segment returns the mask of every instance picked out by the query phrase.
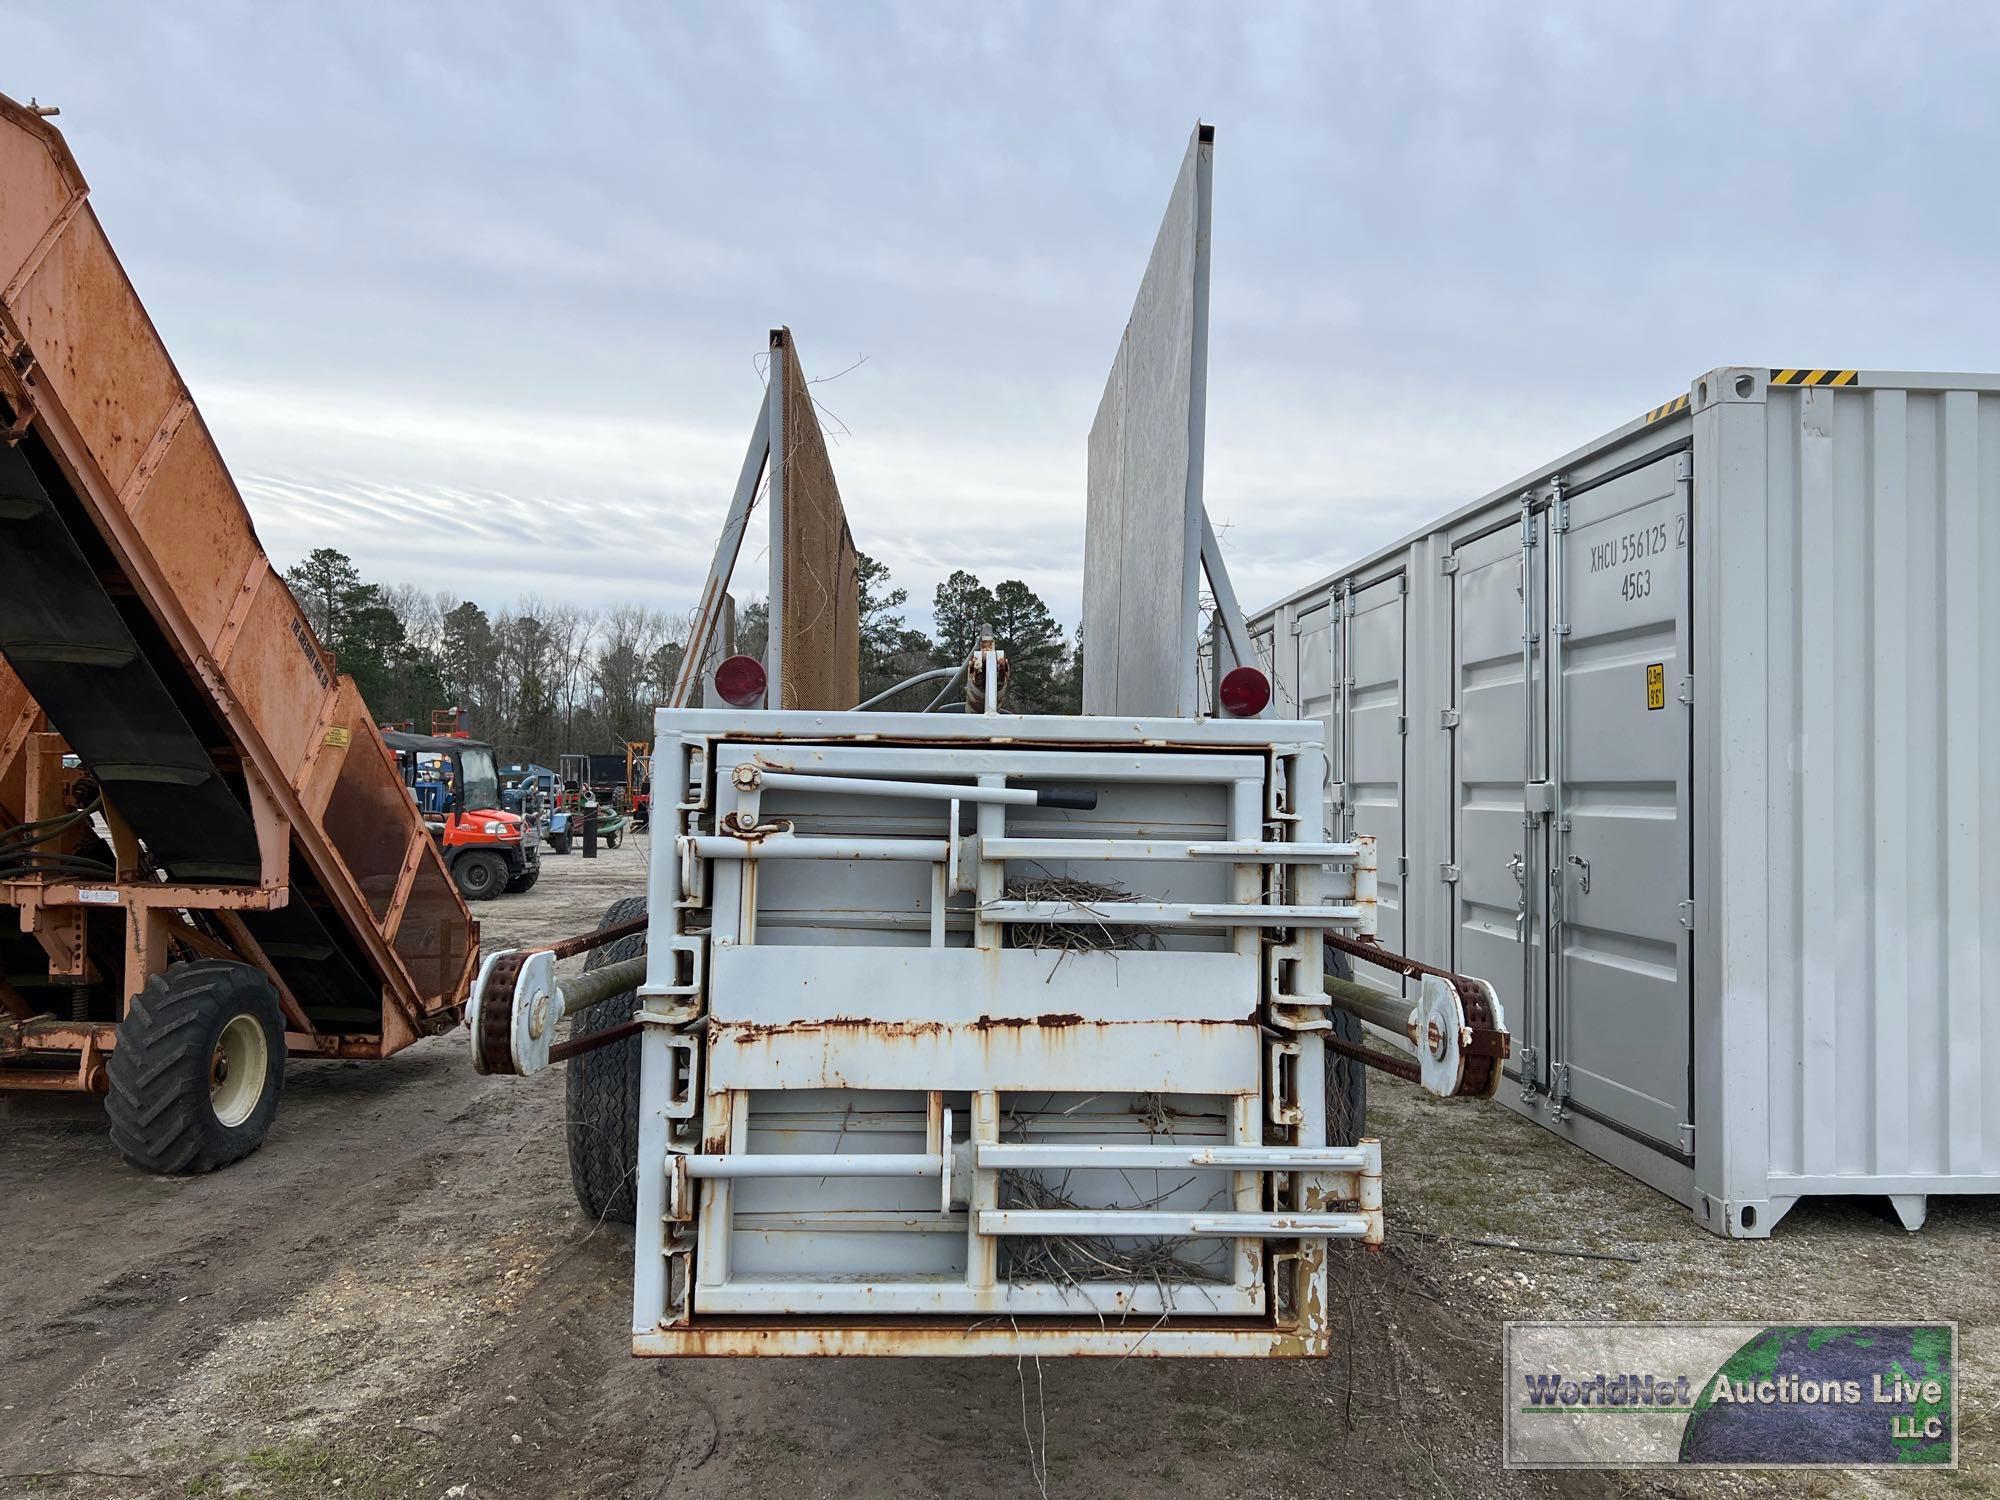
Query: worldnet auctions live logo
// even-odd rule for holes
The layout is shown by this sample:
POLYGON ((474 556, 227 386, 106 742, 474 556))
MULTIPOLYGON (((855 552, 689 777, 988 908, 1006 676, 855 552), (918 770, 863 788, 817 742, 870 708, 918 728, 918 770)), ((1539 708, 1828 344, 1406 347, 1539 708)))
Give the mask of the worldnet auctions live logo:
POLYGON ((1956 1467, 1956 1324, 1763 1325, 1708 1323, 1510 1323, 1505 1326, 1505 1454, 1508 1467, 1767 1466, 1956 1467))

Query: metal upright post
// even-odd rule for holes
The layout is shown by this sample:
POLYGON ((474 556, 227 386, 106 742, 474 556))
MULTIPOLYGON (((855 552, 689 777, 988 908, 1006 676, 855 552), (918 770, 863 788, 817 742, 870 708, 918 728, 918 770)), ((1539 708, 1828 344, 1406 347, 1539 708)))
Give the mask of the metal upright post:
POLYGON ((1563 562, 1563 542, 1568 529, 1569 504, 1561 475, 1550 480, 1549 533, 1546 560, 1547 616, 1544 664, 1548 682, 1547 747, 1547 779, 1549 787, 1550 844, 1548 917, 1544 925, 1548 977, 1547 1020, 1549 1083, 1552 1121, 1564 1118, 1569 1093, 1562 949, 1566 899, 1563 883, 1567 867, 1569 824, 1564 800, 1566 712, 1564 673, 1564 639, 1569 632, 1563 562))
POLYGON ((790 351, 784 329, 773 329, 770 336, 766 411, 768 427, 769 479, 767 507, 769 568, 767 640, 765 662, 770 707, 782 709, 789 706, 785 697, 783 666, 783 627, 785 604, 785 505, 786 447, 785 361, 790 351))
POLYGON ((1534 924, 1538 873, 1534 847, 1538 816, 1535 810, 1536 764, 1534 560, 1537 541, 1533 491, 1520 495, 1523 695, 1522 846, 1520 857, 1521 905, 1519 923, 1522 970, 1521 1012, 1530 1040, 1520 1055, 1521 1099, 1529 1102, 1538 1090, 1534 1074, 1537 1058, 1533 1027, 1529 1019, 1534 1014, 1534 924))

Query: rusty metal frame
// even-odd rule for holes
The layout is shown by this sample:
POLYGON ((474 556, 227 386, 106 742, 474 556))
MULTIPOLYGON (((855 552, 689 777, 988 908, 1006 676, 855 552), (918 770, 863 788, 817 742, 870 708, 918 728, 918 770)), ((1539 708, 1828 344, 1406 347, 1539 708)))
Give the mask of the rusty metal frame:
MULTIPOLYGON (((116 905, 127 913, 126 1000, 165 961, 166 941, 189 932, 188 947, 202 948, 199 930, 173 918, 173 912, 212 912, 243 961, 254 963, 279 985, 291 1049, 377 1056, 431 1030, 453 1014, 478 961, 477 925, 466 912, 465 962, 459 973, 442 975, 435 997, 417 980, 395 946, 412 888, 427 856, 450 889, 444 863, 415 819, 390 912, 379 923, 317 815, 331 778, 321 765, 334 716, 359 704, 317 643, 304 638, 324 693, 317 704, 317 724, 293 776, 259 726, 271 712, 245 705, 224 674, 252 617, 284 587, 251 529, 241 574, 230 565, 232 597, 187 599, 149 545, 135 510, 179 451, 194 443, 188 462, 213 466, 223 507, 241 504, 193 399, 88 204, 88 187, 59 131, 0 96, 0 124, 36 140, 54 163, 57 175, 28 197, 51 216, 22 264, 0 268, 0 391, 14 419, 5 440, 37 434, 91 526, 140 596, 172 655, 200 683, 236 753, 260 852, 256 886, 159 885, 136 878, 136 842, 109 809, 117 876, 103 881, 46 878, 0 882, 0 905, 12 905, 26 928, 57 923, 64 909, 116 905), (65 402, 99 395, 97 386, 70 390, 37 365, 37 345, 23 326, 38 270, 67 239, 103 258, 111 279, 104 294, 136 320, 140 366, 168 382, 157 419, 149 398, 136 396, 125 412, 141 450, 131 473, 115 485, 65 402), (374 971, 384 1020, 379 1035, 319 1036, 274 967, 230 913, 285 905, 294 843, 374 971), (199 606, 215 641, 211 649, 193 612, 199 606)), ((108 1026, 56 1029, 40 1023, 0 1024, 0 1055, 108 1049, 114 1040, 108 1026)), ((0 724, 0 768, 17 756, 43 720, 31 700, 11 724, 0 724)), ((0 1087, 12 1084, 18 1070, 7 1070, 0 1087)))

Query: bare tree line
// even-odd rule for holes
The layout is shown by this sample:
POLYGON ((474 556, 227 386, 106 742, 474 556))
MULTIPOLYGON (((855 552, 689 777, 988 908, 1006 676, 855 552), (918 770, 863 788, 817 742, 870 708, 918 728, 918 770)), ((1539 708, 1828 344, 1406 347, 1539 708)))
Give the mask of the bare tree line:
MULTIPOLYGON (((383 590, 412 650, 435 661, 443 701, 433 706, 463 708, 475 736, 492 743, 503 760, 553 762, 561 752, 606 752, 628 741, 650 740, 654 707, 666 701, 678 672, 691 624, 691 612, 668 612, 628 603, 600 609, 553 603, 531 594, 492 613, 447 591, 429 592, 404 584, 383 590)), ((428 723, 428 710, 409 716, 428 723)))
MULTIPOLYGON (((693 611, 654 610, 631 602, 593 609, 530 595, 492 611, 452 592, 366 582, 346 553, 322 546, 284 575, 320 638, 355 680, 378 720, 428 730, 433 710, 458 708, 474 737, 493 745, 501 760, 553 764, 562 753, 605 753, 651 737, 654 709, 670 697, 692 628, 693 611)), ((906 624, 907 591, 894 586, 886 567, 864 554, 860 559, 861 683, 866 698, 929 666, 961 663, 983 626, 992 626, 1013 667, 1012 707, 1021 712, 1078 712, 1081 659, 1041 599, 1017 579, 988 588, 969 572, 956 571, 934 590, 935 637, 906 624)), ((765 625, 763 600, 747 600, 738 617, 737 648, 761 654, 765 625)))

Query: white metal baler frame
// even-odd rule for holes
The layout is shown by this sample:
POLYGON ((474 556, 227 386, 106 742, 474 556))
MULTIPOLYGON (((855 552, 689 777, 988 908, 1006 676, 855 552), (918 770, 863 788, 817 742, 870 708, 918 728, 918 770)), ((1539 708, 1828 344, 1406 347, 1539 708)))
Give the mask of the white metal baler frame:
POLYGON ((1328 928, 1372 932, 1372 844, 1322 844, 1323 735, 1317 725, 1264 720, 1187 722, 661 710, 655 788, 689 787, 651 864, 649 965, 639 1008, 643 1021, 633 1327, 634 1353, 1128 1354, 1199 1355, 1325 1352, 1326 1238, 1382 1242, 1379 1145, 1326 1145, 1320 935, 1328 928), (946 1219, 962 1194, 967 1251, 964 1277, 731 1281, 732 1198, 742 1178, 799 1177, 907 1177, 937 1181, 934 1213, 946 1219), (1007 859, 1219 862, 1234 871, 1228 902, 1119 903, 1119 924, 1227 933, 1227 953, 1118 954, 1113 962, 1147 971, 1095 1014, 1054 1010, 1089 1004, 1093 957, 1044 953, 1001 947, 1001 928, 1022 921, 1098 920, 1088 908, 1004 900, 999 885, 1007 859), (923 947, 758 946, 744 893, 759 862, 806 858, 927 864, 933 893, 923 947), (999 1099, 1016 1086, 1089 1093, 1111 1086, 1206 1094, 1234 1085, 1228 1141, 1164 1146, 1009 1144, 999 1140, 999 1099), (744 1150, 751 1088, 824 1087, 831 1081, 900 1087, 932 1081, 922 1151, 788 1155, 744 1150), (1223 787, 1230 824, 1226 840, 1008 837, 1007 815, 1049 780, 1223 787), (1237 1249, 1225 1284, 1018 1283, 996 1278, 999 1239, 1018 1234, 1229 1236, 1237 1249), (1230 1172, 1228 1209, 1008 1211, 997 1205, 1002 1170, 1113 1168, 1230 1172), (814 838, 765 824, 761 804, 775 791, 880 796, 885 784, 898 800, 937 798, 941 838, 814 838), (786 1014, 786 1000, 801 981, 831 993, 823 1012, 866 1011, 846 1026, 786 1014), (976 962, 1002 977, 970 998, 925 988, 976 962), (971 895, 972 950, 945 947, 948 896, 971 895), (1230 966, 1256 975, 1257 992, 1236 998, 1203 993, 1230 966), (961 1091, 971 1098, 969 1139, 951 1142, 943 1099, 961 1091), (973 831, 960 838, 952 801, 972 807, 973 831), (705 932, 687 920, 706 905, 705 932))

